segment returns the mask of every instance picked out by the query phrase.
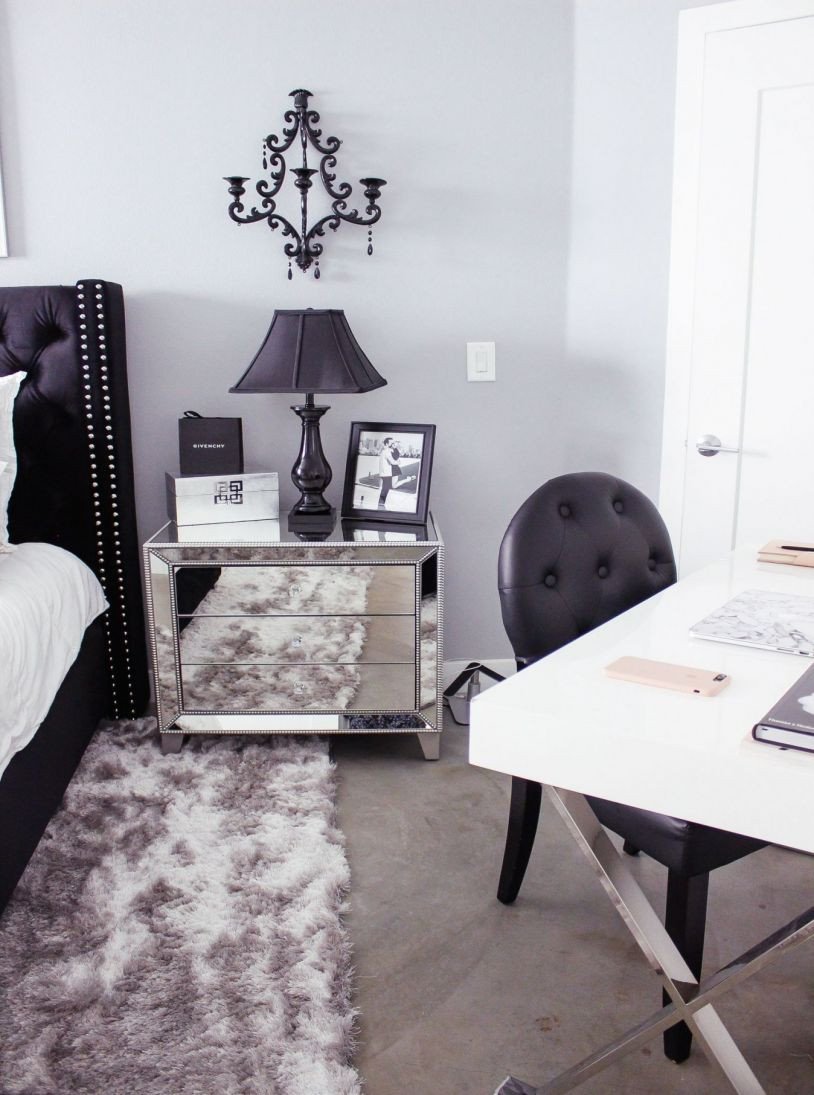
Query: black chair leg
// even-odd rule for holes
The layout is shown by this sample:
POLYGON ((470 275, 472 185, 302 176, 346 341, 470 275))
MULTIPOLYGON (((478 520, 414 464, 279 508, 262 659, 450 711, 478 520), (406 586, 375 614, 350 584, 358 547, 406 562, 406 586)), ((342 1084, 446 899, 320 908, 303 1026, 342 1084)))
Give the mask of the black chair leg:
MULTIPOLYGON (((669 870, 668 878, 665 926, 668 933, 696 978, 700 979, 703 955, 709 874, 705 873, 691 878, 682 877, 669 870)), ((693 1033, 686 1024, 682 1022, 676 1024, 663 1033, 664 1055, 678 1064, 689 1058, 693 1033)), ((664 1005, 670 1002, 669 994, 663 992, 664 1005)))
POLYGON ((535 839, 540 811, 542 788, 540 783, 513 776, 512 781, 510 810, 506 842, 497 895, 499 901, 509 905, 516 899, 523 880, 535 839))

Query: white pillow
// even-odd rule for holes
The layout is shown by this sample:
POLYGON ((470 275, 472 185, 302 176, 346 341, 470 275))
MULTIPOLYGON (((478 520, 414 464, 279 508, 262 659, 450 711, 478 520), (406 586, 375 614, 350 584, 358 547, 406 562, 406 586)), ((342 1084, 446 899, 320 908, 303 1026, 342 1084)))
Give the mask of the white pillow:
POLYGON ((17 461, 14 443, 12 421, 14 402, 22 381, 26 374, 21 371, 7 376, 0 377, 0 552, 14 550, 8 543, 7 509, 16 477, 17 461))

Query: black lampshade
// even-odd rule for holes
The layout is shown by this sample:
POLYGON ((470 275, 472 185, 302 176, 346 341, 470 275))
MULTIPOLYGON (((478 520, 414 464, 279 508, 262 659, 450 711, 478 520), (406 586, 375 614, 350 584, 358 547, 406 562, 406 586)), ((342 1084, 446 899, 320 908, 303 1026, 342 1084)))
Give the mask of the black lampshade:
POLYGON ((289 527, 319 539, 329 530, 335 518, 335 511, 322 494, 332 479, 332 472, 321 446, 319 421, 329 407, 315 405, 314 393, 364 393, 386 384, 362 351, 351 331, 342 310, 276 310, 266 337, 251 364, 230 392, 241 394, 264 393, 305 393, 305 403, 291 407, 303 423, 300 450, 292 471, 292 481, 302 494, 289 515, 289 527))
POLYGON ((323 310, 308 309, 304 310, 276 310, 267 334, 258 352, 246 371, 230 392, 239 394, 262 393, 362 393, 384 386, 387 382, 378 373, 359 346, 342 311, 335 309, 323 310))

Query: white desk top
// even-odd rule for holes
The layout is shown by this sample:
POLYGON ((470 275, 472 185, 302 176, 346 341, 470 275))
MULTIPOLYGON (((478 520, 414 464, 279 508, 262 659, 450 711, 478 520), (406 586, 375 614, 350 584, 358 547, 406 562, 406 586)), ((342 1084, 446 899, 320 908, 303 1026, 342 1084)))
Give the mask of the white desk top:
POLYGON ((814 852, 814 756, 753 741, 751 727, 813 662, 809 658, 690 638, 689 628, 737 593, 750 588, 814 596, 814 569, 758 563, 755 549, 738 552, 681 580, 675 585, 483 693, 473 702, 470 718, 470 762, 475 765, 814 852), (708 698, 607 678, 602 667, 624 654, 724 671, 733 679, 718 697, 708 698))

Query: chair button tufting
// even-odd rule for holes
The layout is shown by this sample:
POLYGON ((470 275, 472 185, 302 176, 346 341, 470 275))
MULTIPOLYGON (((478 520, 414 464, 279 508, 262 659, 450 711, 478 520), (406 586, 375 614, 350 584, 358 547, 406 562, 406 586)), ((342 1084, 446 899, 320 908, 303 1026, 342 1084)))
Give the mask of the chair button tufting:
POLYGON ((544 578, 544 585, 549 588, 552 588, 556 585, 557 581, 555 574, 549 573, 544 578))
POLYGON ((624 509, 624 505, 623 505, 622 501, 618 500, 613 502, 613 506, 614 510, 618 513, 622 513, 624 509))
POLYGON ((568 518, 571 514, 571 508, 566 504, 561 504, 558 508, 559 514, 564 518, 568 518))
POLYGON ((648 569, 652 571, 656 570, 657 563, 654 557, 649 557, 647 565, 648 565, 648 569))
POLYGON ((609 573, 608 567, 604 565, 599 565, 597 572, 598 576, 603 579, 607 577, 609 573))

